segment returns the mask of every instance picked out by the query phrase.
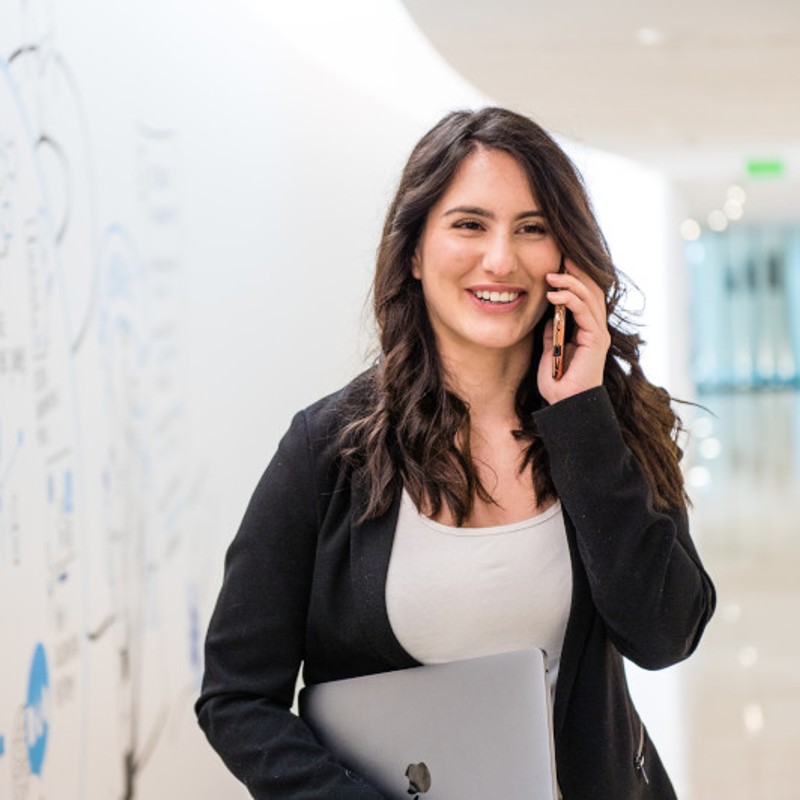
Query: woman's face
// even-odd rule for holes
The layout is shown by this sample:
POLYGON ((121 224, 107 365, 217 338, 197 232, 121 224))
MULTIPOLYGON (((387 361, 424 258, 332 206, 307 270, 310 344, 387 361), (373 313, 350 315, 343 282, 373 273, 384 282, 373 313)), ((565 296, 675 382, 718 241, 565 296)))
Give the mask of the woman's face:
POLYGON ((421 281, 428 312, 441 354, 446 359, 514 352, 529 360, 532 343, 531 333, 548 306, 545 274, 559 270, 560 252, 530 187, 526 174, 515 159, 504 151, 483 148, 475 151, 463 160, 447 190, 428 213, 424 230, 413 261, 413 276, 421 281))

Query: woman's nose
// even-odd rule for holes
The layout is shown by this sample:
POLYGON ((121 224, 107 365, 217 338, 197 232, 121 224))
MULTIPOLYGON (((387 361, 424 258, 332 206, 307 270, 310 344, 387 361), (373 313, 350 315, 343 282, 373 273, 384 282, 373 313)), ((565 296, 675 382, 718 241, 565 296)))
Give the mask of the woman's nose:
POLYGON ((499 232, 493 236, 487 244, 487 248, 484 254, 484 268, 489 272, 496 275, 506 275, 513 272, 516 268, 517 264, 517 256, 510 237, 499 232))

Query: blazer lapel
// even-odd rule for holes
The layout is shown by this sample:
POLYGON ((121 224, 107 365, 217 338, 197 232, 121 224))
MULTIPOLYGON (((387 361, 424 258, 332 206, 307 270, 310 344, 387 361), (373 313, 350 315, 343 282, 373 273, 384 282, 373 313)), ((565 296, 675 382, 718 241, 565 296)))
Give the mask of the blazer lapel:
POLYGON ((562 650, 554 706, 554 730, 557 735, 564 723, 567 709, 591 622, 591 600, 589 593, 588 584, 578 550, 575 528, 565 512, 565 524, 572 566, 573 583, 571 607, 562 650))
MULTIPOLYGON (((360 619, 371 644, 392 667, 399 668, 418 666, 419 662, 406 652, 395 636, 389 621, 385 595, 387 574, 400 505, 400 492, 395 498, 389 511, 379 518, 368 520, 360 525, 356 523, 357 509, 365 507, 365 497, 357 489, 354 493, 353 514, 351 521, 351 568, 360 619)), ((354 485, 361 486, 363 482, 353 481, 354 485)))

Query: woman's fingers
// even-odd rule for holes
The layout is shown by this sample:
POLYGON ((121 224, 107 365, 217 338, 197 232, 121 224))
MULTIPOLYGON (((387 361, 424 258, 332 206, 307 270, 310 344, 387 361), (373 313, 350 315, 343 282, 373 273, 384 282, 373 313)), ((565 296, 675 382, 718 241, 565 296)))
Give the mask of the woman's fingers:
POLYGON ((564 350, 565 366, 563 376, 557 381, 552 379, 547 372, 552 361, 553 322, 549 321, 545 326, 543 343, 544 353, 538 376, 540 391, 549 402, 553 402, 602 383, 604 365, 611 339, 607 323, 607 314, 605 294, 602 288, 572 262, 566 261, 566 273, 548 274, 547 279, 551 289, 547 294, 547 299, 554 304, 562 304, 567 307, 574 321, 574 333, 564 350))
POLYGON ((554 304, 564 304, 576 317, 576 322, 579 327, 589 327, 592 322, 604 329, 607 327, 607 317, 605 293, 590 277, 568 260, 565 265, 568 271, 564 273, 551 273, 547 275, 548 282, 552 288, 548 295, 548 300, 554 304), (580 316, 584 316, 590 314, 592 319, 585 318, 582 323, 580 316))

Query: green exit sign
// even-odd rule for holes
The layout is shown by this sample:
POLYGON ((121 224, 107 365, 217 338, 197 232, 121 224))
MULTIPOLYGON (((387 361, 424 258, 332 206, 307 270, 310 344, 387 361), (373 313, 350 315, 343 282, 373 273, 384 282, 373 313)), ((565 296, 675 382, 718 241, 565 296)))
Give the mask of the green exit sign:
POLYGON ((776 158, 751 158, 746 163, 746 169, 748 177, 759 179, 771 179, 784 177, 785 171, 785 164, 783 160, 776 158))

